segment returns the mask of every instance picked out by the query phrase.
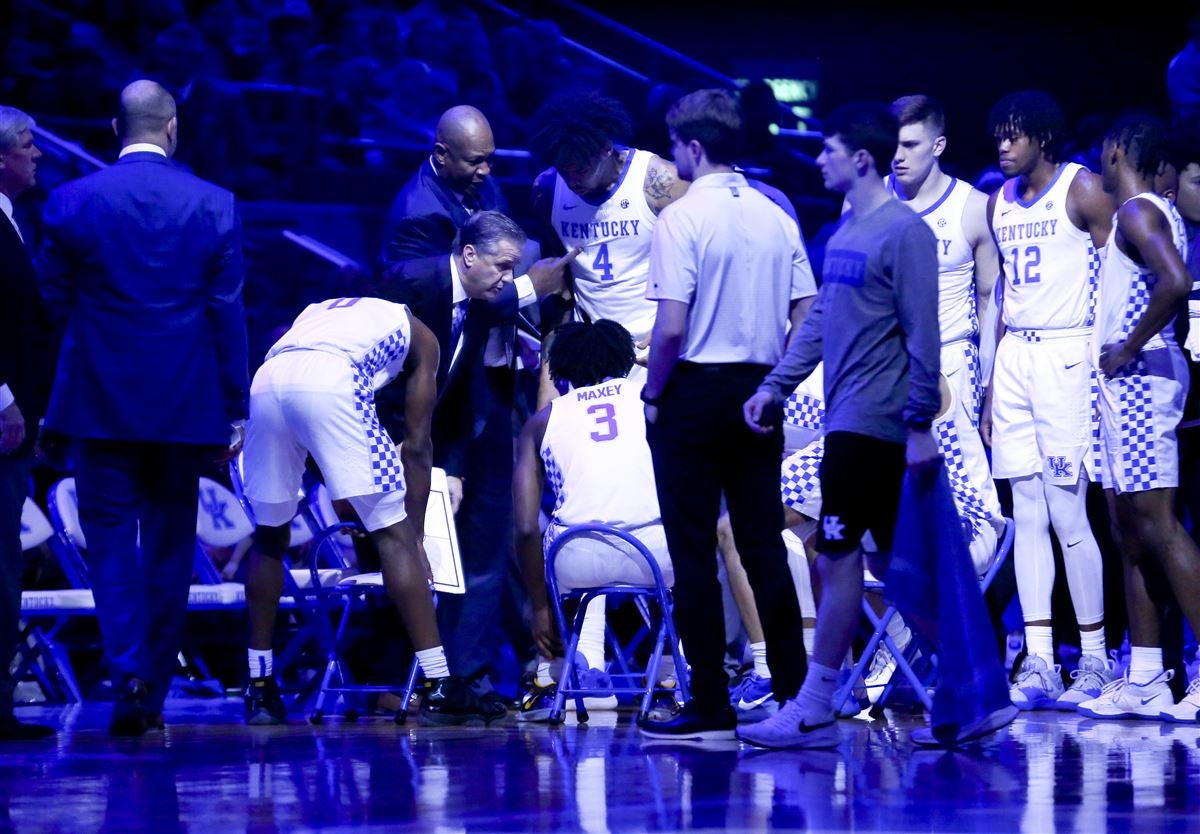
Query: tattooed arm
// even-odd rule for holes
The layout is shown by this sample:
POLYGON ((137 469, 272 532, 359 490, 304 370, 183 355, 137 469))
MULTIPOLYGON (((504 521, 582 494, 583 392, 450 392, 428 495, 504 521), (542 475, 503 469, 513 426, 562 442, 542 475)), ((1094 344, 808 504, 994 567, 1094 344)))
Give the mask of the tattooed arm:
POLYGON ((645 180, 644 191, 647 202, 656 216, 665 207, 683 195, 687 190, 689 183, 679 178, 674 164, 655 155, 649 162, 645 180))

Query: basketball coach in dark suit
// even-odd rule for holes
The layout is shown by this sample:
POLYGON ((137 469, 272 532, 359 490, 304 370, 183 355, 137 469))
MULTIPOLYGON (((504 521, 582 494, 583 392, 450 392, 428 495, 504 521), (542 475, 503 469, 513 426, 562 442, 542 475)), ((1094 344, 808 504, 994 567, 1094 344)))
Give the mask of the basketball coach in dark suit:
POLYGON ((32 137, 33 120, 19 109, 0 106, 0 321, 0 740, 30 739, 52 735, 52 728, 17 721, 13 714, 14 681, 9 671, 18 639, 24 561, 21 544, 21 516, 28 489, 38 423, 44 412, 53 377, 54 347, 49 321, 40 298, 32 259, 13 213, 13 201, 35 185, 37 161, 41 154, 32 137))
POLYGON ((123 89, 114 126, 123 148, 115 165, 60 187, 48 199, 41 289, 51 313, 65 328, 46 426, 73 438, 80 517, 101 629, 117 699, 109 729, 113 735, 138 735, 161 724, 161 710, 182 643, 195 538, 199 478, 204 468, 240 449, 248 388, 240 226, 232 194, 180 170, 169 160, 178 142, 175 100, 157 83, 141 79, 123 89))
MULTIPOLYGON (((434 464, 463 482, 463 503, 456 520, 468 592, 463 597, 447 596, 439 601, 439 618, 452 674, 475 678, 495 662, 500 638, 500 611, 511 543, 512 379, 509 366, 496 367, 488 352, 498 349, 488 332, 516 320, 519 302, 513 276, 527 238, 517 223, 497 211, 472 213, 459 231, 449 254, 400 262, 384 271, 379 294, 405 305, 436 334, 442 352, 437 376, 438 398, 433 421, 434 464)), ((528 270, 534 294, 541 296, 560 290, 568 257, 540 261, 528 270)), ((382 416, 390 433, 397 431, 394 412, 382 416)))
POLYGON ((383 233, 381 261, 385 268, 407 260, 450 253, 457 232, 475 211, 493 210, 508 214, 507 203, 497 183, 490 175, 495 143, 490 125, 481 111, 468 105, 459 105, 444 111, 436 126, 434 146, 430 154, 396 196, 389 210, 383 233))

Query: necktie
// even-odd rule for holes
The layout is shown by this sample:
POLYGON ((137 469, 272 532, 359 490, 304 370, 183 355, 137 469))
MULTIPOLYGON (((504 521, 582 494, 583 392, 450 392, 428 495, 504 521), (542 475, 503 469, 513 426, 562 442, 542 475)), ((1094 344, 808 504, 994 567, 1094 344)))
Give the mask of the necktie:
POLYGON ((468 300, 463 300, 454 305, 452 317, 451 342, 451 348, 456 347, 460 338, 467 311, 468 300))

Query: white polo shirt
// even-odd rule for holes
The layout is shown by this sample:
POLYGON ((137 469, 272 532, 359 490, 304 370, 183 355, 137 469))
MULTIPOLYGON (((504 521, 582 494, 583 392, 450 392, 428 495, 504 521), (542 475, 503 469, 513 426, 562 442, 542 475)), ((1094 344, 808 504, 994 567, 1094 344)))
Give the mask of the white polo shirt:
POLYGON ((783 354, 791 301, 815 295, 817 291, 809 259, 795 222, 737 173, 710 173, 695 180, 685 195, 662 210, 653 233, 646 297, 653 300, 675 300, 689 304, 688 330, 679 359, 701 363, 754 363, 774 366, 783 354))

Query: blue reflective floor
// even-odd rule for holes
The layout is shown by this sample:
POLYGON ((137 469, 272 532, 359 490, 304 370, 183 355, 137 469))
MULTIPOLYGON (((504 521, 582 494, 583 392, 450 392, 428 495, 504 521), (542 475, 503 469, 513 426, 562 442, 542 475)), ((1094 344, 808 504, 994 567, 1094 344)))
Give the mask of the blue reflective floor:
POLYGON ((135 740, 111 740, 106 733, 108 707, 26 708, 18 716, 62 725, 57 741, 0 745, 0 832, 97 832, 473 831, 618 832, 701 830, 1072 832, 1200 830, 1200 727, 1145 722, 1097 722, 1069 714, 1027 713, 991 742, 958 753, 915 750, 908 739, 920 719, 902 715, 878 722, 842 720, 843 744, 837 752, 762 752, 731 742, 703 746, 642 742, 628 713, 593 713, 591 724, 552 728, 507 721, 489 728, 398 727, 382 718, 312 726, 298 719, 284 728, 247 728, 240 723, 241 700, 168 701, 167 730, 135 740))

